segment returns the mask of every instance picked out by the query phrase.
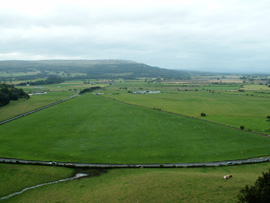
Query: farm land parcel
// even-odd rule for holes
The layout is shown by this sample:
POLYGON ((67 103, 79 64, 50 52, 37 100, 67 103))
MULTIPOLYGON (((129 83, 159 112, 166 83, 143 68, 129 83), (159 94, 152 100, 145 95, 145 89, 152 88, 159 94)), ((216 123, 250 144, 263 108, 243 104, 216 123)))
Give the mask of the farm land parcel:
MULTIPOLYGON (((175 88, 164 86, 157 88, 144 86, 140 86, 134 89, 160 89, 163 94, 133 94, 127 93, 128 89, 133 91, 134 87, 123 84, 120 88, 111 87, 106 89, 109 91, 111 90, 114 94, 105 94, 105 96, 121 101, 132 104, 149 107, 150 108, 156 108, 175 113, 199 118, 202 112, 207 114, 203 119, 232 126, 239 128, 242 124, 245 128, 256 132, 260 132, 266 134, 270 134, 270 123, 267 117, 270 113, 270 98, 268 92, 246 92, 226 91, 218 89, 218 86, 208 87, 211 91, 202 90, 200 91, 195 91, 195 88, 203 88, 201 87, 191 87, 191 91, 178 91, 176 86, 175 88), (129 88, 123 90, 126 86, 129 88)), ((225 87, 222 86, 221 89, 225 87)))
MULTIPOLYGON (((153 169, 111 169, 99 176, 95 176, 73 181, 55 184, 35 189, 9 199, 2 202, 65 202, 69 203, 78 202, 181 202, 185 203, 194 202, 236 202, 239 190, 246 184, 253 184, 258 176, 261 175, 261 171, 266 171, 270 166, 268 162, 261 164, 253 164, 238 166, 215 167, 201 168, 153 169), (232 178, 228 180, 223 179, 224 174, 232 174, 232 178)), ((18 190, 24 188, 30 181, 33 185, 41 181, 47 182, 55 179, 64 177, 71 173, 71 169, 65 169, 57 167, 35 166, 31 166, 1 165, 0 174, 4 172, 4 177, 1 181, 0 190, 6 192, 9 188, 9 193, 14 192, 14 188, 5 187, 6 183, 9 186, 16 185, 18 190)))
POLYGON ((259 136, 251 133, 213 124, 198 120, 164 112, 156 111, 152 109, 134 106, 122 103, 100 96, 86 94, 61 104, 6 124, 0 127, 0 141, 2 144, 0 151, 0 156, 26 159, 33 160, 48 160, 74 162, 103 163, 167 163, 211 161, 237 159, 259 156, 270 155, 270 140, 266 137, 259 136))

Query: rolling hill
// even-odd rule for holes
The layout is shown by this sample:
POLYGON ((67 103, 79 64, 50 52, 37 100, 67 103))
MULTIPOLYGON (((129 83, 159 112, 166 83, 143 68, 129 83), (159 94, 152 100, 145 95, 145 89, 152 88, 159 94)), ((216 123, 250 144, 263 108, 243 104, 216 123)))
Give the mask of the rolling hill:
POLYGON ((163 78, 176 78, 187 79, 190 77, 188 71, 178 71, 165 69, 151 66, 144 64, 126 60, 40 60, 38 61, 0 61, 0 72, 2 72, 0 79, 1 80, 5 79, 9 80, 14 78, 19 79, 32 79, 44 77, 48 77, 50 75, 54 75, 64 77, 70 77, 80 79, 89 78, 98 79, 103 78, 101 79, 111 78, 109 79, 121 78, 132 79, 141 77, 154 78, 160 77, 163 78))

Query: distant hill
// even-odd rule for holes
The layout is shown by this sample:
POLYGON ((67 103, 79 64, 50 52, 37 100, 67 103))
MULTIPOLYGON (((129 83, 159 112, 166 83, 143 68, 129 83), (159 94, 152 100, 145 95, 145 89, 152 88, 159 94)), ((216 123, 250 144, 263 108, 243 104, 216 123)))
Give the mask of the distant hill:
POLYGON ((42 77, 55 76, 67 77, 76 79, 91 78, 105 78, 103 79, 110 78, 112 79, 117 78, 128 78, 132 79, 140 77, 151 77, 155 78, 159 77, 164 78, 176 78, 187 79, 190 77, 188 71, 178 71, 165 69, 151 66, 144 64, 126 60, 50 60, 28 61, 0 61, 0 80, 6 79, 7 80, 14 78, 19 79, 33 79, 42 77))

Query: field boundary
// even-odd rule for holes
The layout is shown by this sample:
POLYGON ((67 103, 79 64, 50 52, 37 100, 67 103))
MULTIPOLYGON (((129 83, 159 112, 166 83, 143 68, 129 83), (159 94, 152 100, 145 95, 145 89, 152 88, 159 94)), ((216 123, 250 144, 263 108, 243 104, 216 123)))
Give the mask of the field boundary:
POLYGON ((181 168, 204 167, 209 167, 228 166, 239 165, 248 164, 261 163, 266 162, 270 162, 270 158, 262 157, 258 157, 256 158, 243 159, 235 160, 217 161, 211 162, 204 162, 182 163, 167 163, 139 164, 141 163, 133 164, 114 164, 90 163, 86 163, 64 162, 44 161, 32 160, 28 160, 12 158, 0 158, 0 163, 15 164, 37 165, 52 166, 70 167, 73 168, 181 168))
POLYGON ((64 102, 74 98, 80 93, 78 91, 77 93, 70 97, 66 99, 61 100, 47 105, 33 110, 26 112, 22 114, 20 114, 16 116, 6 120, 0 122, 0 125, 3 125, 4 124, 12 121, 23 117, 37 112, 48 108, 64 102))
POLYGON ((225 124, 219 123, 212 121, 207 120, 194 117, 185 115, 183 114, 172 112, 160 109, 148 107, 146 106, 135 104, 130 103, 122 101, 119 100, 114 98, 103 96, 101 97, 112 100, 129 105, 140 107, 146 108, 148 109, 157 110, 163 112, 165 112, 171 114, 182 116, 188 118, 194 119, 218 125, 231 128, 238 130, 243 131, 250 133, 259 135, 265 137, 270 137, 270 135, 253 131, 242 129, 232 126, 227 125, 225 124))

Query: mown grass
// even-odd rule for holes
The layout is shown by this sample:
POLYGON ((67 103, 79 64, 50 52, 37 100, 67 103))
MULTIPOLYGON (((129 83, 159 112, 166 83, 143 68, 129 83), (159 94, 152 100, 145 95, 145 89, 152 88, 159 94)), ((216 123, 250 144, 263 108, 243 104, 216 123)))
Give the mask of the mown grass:
POLYGON ((6 196, 12 193, 17 192, 27 187, 33 186, 38 184, 45 183, 53 181, 58 180, 72 176, 73 170, 68 168, 52 167, 41 166, 27 165, 5 164, 0 164, 0 197, 6 196))
POLYGON ((270 106, 270 100, 266 97, 246 96, 246 94, 241 93, 235 94, 231 94, 220 92, 190 91, 182 91, 173 93, 151 94, 129 94, 123 91, 118 94, 105 94, 105 96, 133 104, 136 104, 153 108, 159 108, 163 110, 195 117, 200 117, 201 113, 205 113, 207 115, 204 119, 221 123, 236 127, 245 126, 246 129, 250 129, 257 132, 268 133, 270 128, 270 122, 266 118, 270 113, 269 104, 270 106))
POLYGON ((110 170, 105 174, 95 177, 91 177, 73 181, 47 186, 33 190, 16 197, 11 198, 8 202, 99 202, 187 202, 236 202, 239 190, 247 184, 253 184, 259 175, 261 176, 262 171, 267 171, 270 166, 269 162, 262 164, 258 164, 224 167, 198 168, 164 169, 118 169, 110 170), (233 178, 226 180, 223 179, 223 175, 231 174, 233 178))
POLYGON ((104 97, 87 94, 68 101, 64 103, 0 126, 0 156, 5 157, 10 157, 34 160, 48 160, 78 162, 101 163, 162 163, 195 162, 237 159, 257 156, 270 155, 270 139, 246 132, 201 121, 151 109, 138 107, 121 103, 104 97))
POLYGON ((0 121, 2 121, 10 118, 23 113, 30 111, 49 104, 69 97, 76 93, 73 91, 71 92, 48 92, 47 94, 30 96, 30 99, 20 99, 16 101, 12 101, 7 105, 0 108, 0 121))

